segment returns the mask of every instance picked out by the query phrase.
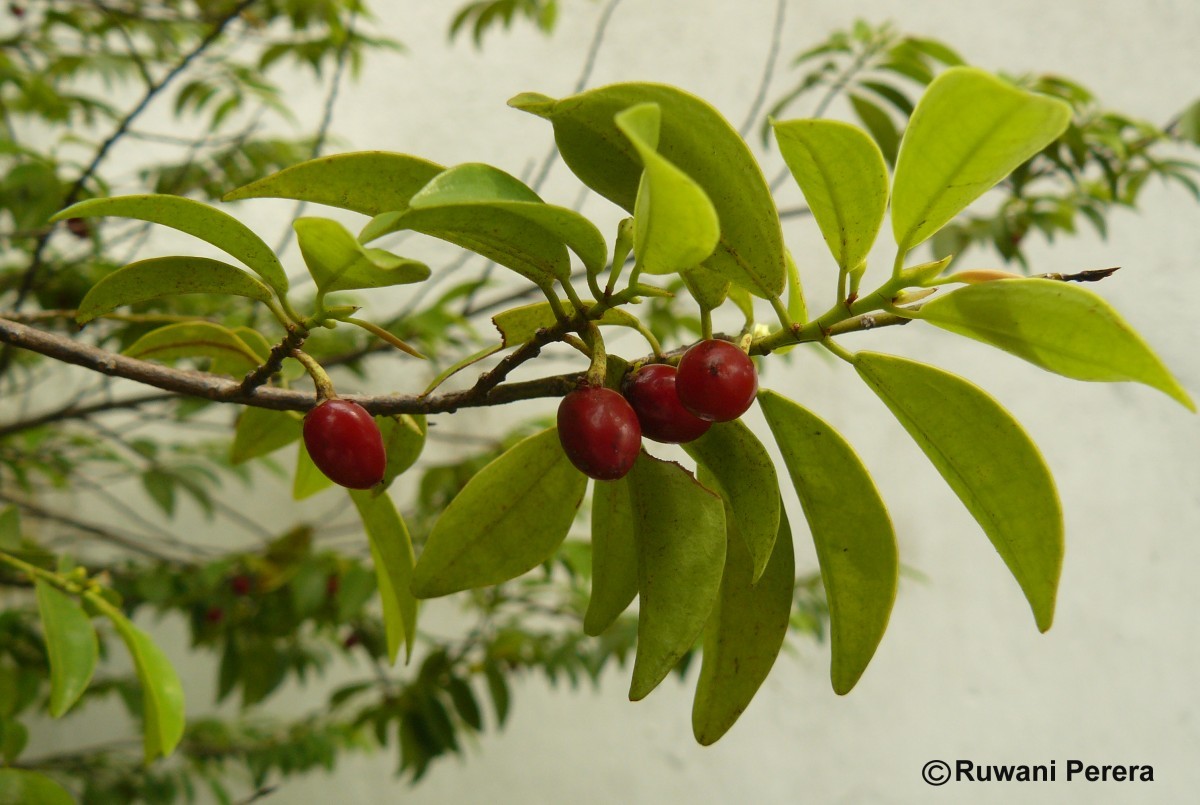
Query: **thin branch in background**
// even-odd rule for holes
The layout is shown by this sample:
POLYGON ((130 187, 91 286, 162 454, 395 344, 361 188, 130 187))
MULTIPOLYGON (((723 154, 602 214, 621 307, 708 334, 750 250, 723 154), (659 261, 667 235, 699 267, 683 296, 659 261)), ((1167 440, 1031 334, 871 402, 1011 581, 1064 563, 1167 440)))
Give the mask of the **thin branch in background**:
POLYGON ((147 537, 127 535, 89 523, 52 511, 34 503, 0 492, 0 500, 15 506, 26 514, 34 518, 63 525, 116 546, 130 550, 148 557, 164 561, 176 561, 176 557, 145 544, 155 541, 147 537))
POLYGON ((786 4, 787 0, 777 0, 774 22, 769 49, 762 76, 755 97, 739 130, 739 134, 744 138, 749 134, 755 124, 765 102, 766 95, 772 80, 780 48, 782 31, 784 24, 786 4))

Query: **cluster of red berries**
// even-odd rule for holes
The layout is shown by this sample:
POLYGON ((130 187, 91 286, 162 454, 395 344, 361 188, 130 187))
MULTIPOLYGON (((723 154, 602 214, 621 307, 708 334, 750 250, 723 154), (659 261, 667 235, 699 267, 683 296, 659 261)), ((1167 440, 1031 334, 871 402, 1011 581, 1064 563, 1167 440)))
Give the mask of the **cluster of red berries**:
POLYGON ((333 398, 322 402, 309 411, 304 420, 303 435, 306 448, 315 465, 331 480, 342 486, 354 489, 370 489, 383 480, 386 467, 386 453, 381 433, 373 417, 361 405, 345 399, 333 398))
POLYGON ((623 383, 623 394, 597 385, 578 389, 563 397, 557 416, 559 437, 566 455, 579 470, 597 480, 614 480, 622 477, 631 469, 639 453, 642 436, 664 443, 686 443, 702 436, 713 423, 736 419, 749 408, 757 391, 757 375, 752 361, 745 352, 730 342, 711 339, 696 344, 682 356, 678 368, 665 364, 648 364, 627 375, 623 383))

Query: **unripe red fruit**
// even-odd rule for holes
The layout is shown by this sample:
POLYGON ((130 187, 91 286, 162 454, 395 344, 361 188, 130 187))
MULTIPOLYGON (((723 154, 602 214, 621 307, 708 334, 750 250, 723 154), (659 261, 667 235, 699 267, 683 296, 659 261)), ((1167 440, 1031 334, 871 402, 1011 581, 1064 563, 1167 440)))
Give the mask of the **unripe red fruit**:
POLYGON ((732 343, 714 339, 700 342, 689 349, 680 360, 676 381, 677 392, 683 407, 702 419, 718 422, 732 421, 742 415, 752 404, 758 387, 756 370, 748 355, 732 343))
POLYGON ((326 476, 339 485, 354 489, 369 489, 383 480, 386 464, 386 453, 380 431, 373 418, 361 405, 344 399, 329 399, 316 406, 305 417, 303 431, 305 445, 314 463, 326 476))
POLYGON ((557 414, 558 434, 564 451, 574 466, 590 477, 599 480, 613 480, 623 477, 635 463, 640 449, 641 429, 634 410, 620 393, 603 387, 586 387, 570 392, 561 401, 557 414))
POLYGON ((677 369, 667 364, 649 364, 626 376, 623 385, 624 395, 636 413, 643 436, 656 441, 666 443, 686 443, 694 440, 706 433, 712 423, 696 416, 684 408, 680 401, 676 386, 677 369))

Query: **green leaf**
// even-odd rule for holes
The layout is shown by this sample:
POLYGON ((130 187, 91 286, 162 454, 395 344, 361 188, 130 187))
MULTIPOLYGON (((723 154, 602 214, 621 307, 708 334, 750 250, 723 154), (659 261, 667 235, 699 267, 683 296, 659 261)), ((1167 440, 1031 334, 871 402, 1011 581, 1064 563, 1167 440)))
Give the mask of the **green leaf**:
POLYGON ((326 476, 315 464, 308 453, 303 440, 299 440, 296 468, 293 482, 292 495, 294 500, 303 500, 334 485, 333 481, 326 476))
POLYGON ((138 219, 164 225, 194 236, 222 250, 256 272, 280 297, 288 290, 288 282, 281 263, 267 244, 237 219, 209 205, 179 196, 149 194, 91 199, 77 203, 53 216, 52 221, 86 217, 115 216, 138 219))
POLYGON ((661 461, 643 452, 627 477, 636 528, 639 601, 638 638, 629 697, 634 702, 648 695, 697 641, 717 599, 726 552, 726 528, 722 499, 699 484, 692 475, 676 463, 661 461))
POLYGON ((965 286, 926 302, 915 316, 934 325, 1002 349, 1050 371, 1075 379, 1093 381, 1136 381, 1160 390, 1194 412, 1197 408, 1189 396, 1141 337, 1099 296, 1072 283, 1032 278, 995 281, 965 286))
POLYGON ((778 534, 767 569, 757 581, 753 580, 754 562, 743 541, 738 536, 727 506, 726 513, 729 536, 719 596, 705 629, 701 670, 697 682, 692 711, 693 733, 700 744, 707 746, 718 740, 740 717, 767 676, 781 648, 789 627, 795 579, 795 567, 792 538, 786 515, 780 517, 778 534))
POLYGON ((386 467, 383 481, 385 486, 390 485, 394 479, 413 466, 424 448, 427 432, 427 423, 424 415, 399 414, 394 416, 378 417, 376 420, 379 425, 386 453, 386 467))
POLYGON ((450 503, 434 525, 413 574, 412 591, 419 598, 431 598, 462 590, 497 584, 523 574, 550 558, 567 534, 586 488, 587 478, 571 465, 560 445, 556 427, 525 438, 480 470, 450 503))
POLYGON ((75 801, 69 792, 58 783, 41 773, 13 768, 0 769, 0 805, 29 805, 33 803, 40 805, 74 805, 75 801))
POLYGON ((591 592, 582 630, 589 635, 598 635, 607 629, 619 615, 625 611, 638 592, 636 523, 627 478, 612 481, 598 481, 594 484, 591 516, 592 582, 591 592))
POLYGON ((636 148, 617 128, 616 115, 642 103, 656 103, 661 110, 661 127, 656 152, 698 184, 711 201, 721 224, 717 249, 703 264, 762 298, 777 298, 785 288, 786 274, 783 239, 777 209, 757 161, 735 129, 710 104, 673 86, 645 83, 621 83, 591 90, 558 101, 532 92, 511 98, 509 105, 551 121, 562 158, 585 185, 634 214, 643 170, 636 148))
MULTIPOLYGON (((498 314, 492 318, 493 324, 501 334, 505 348, 522 344, 532 339, 540 329, 552 327, 558 323, 555 313, 549 302, 540 302, 509 309, 498 314)), ((621 326, 637 328, 639 324, 638 318, 621 308, 609 308, 597 319, 592 321, 601 326, 621 326)), ((570 310, 570 304, 563 300, 564 309, 570 310)), ((590 300, 584 300, 587 305, 595 304, 590 300)))
POLYGON ((697 265, 711 255, 719 238, 720 226, 715 209, 705 192, 696 182, 657 152, 661 120, 661 109, 656 103, 642 103, 625 110, 615 116, 616 126, 634 146, 644 170, 635 202, 634 221, 634 254, 643 271, 655 274, 674 273, 697 265))
POLYGON ((123 351, 124 355, 139 359, 150 359, 166 363, 179 359, 202 357, 212 359, 214 366, 219 364, 226 374, 244 374, 256 368, 266 356, 261 357, 235 332, 221 325, 209 322, 181 322, 156 329, 144 335, 123 351))
MULTIPOLYGON (((730 296, 731 283, 728 279, 708 269, 698 266, 679 272, 688 290, 701 308, 708 310, 714 310, 722 304, 730 296)), ((749 293, 739 286, 738 289, 747 301, 751 298, 749 293)), ((752 310, 752 300, 750 304, 752 310)))
POLYGON ((432 162, 405 154, 379 151, 364 151, 347 153, 314 159, 294 165, 226 194, 222 200, 229 201, 252 198, 286 198, 338 207, 371 216, 390 211, 406 209, 411 196, 445 168, 432 162))
POLYGON ((1019 584, 1031 606, 1040 632, 1051 627, 1064 549, 1062 513, 1052 477, 1035 445, 1006 410, 979 388, 961 378, 927 365, 879 353, 859 352, 854 363, 860 375, 898 419, 981 526, 1019 584))
POLYGON ((313 217, 302 217, 293 222, 300 250, 320 294, 343 290, 386 287, 421 282, 431 275, 430 269, 425 264, 395 255, 383 250, 364 248, 354 236, 339 223, 329 219, 313 217))
POLYGON ((808 522, 816 550, 830 615, 832 654, 831 679, 835 692, 843 696, 853 688, 872 658, 886 630, 897 591, 899 570, 898 551, 892 522, 868 472, 849 444, 829 425, 799 405, 769 390, 759 393, 759 404, 779 447, 808 522))
POLYGON ((139 681, 143 689, 144 749, 145 762, 149 763, 158 756, 170 756, 183 736, 185 722, 183 690, 176 672, 163 652, 147 635, 136 627, 117 609, 98 594, 87 593, 88 600, 111 621, 125 644, 134 662, 139 681))
POLYGON ((29 733, 28 728, 19 721, 0 718, 0 761, 6 765, 10 764, 18 758, 28 745, 29 733))
POLYGON ((852 271, 864 264, 885 215, 888 197, 888 176, 882 153, 870 137, 854 126, 831 120, 795 120, 773 124, 782 156, 800 187, 826 242, 839 266, 846 271, 852 271))
POLYGON ((51 674, 51 690, 49 710, 52 717, 59 718, 68 711, 87 687, 92 677, 98 657, 98 641, 91 621, 77 601, 40 578, 35 580, 36 597, 44 632, 51 674))
POLYGON ((866 128, 887 164, 894 165, 897 157, 900 140, 900 134, 891 116, 877 105, 858 93, 850 93, 849 98, 852 107, 860 120, 866 128))
POLYGON ((411 538, 405 523, 390 497, 385 493, 374 496, 370 490, 350 490, 350 495, 361 516, 370 544, 383 610, 389 660, 395 663, 402 642, 406 647, 406 660, 411 658, 416 636, 417 602, 410 589, 415 561, 411 538))
POLYGON ((278 411, 263 408, 248 406, 242 412, 237 421, 230 459, 233 464, 240 464, 251 459, 270 454, 300 438, 302 427, 302 418, 294 412, 278 411))
POLYGON ((497 662, 490 657, 484 664, 484 671, 489 691, 492 698, 497 719, 498 726, 503 727, 506 721, 509 710, 510 696, 508 685, 503 672, 497 662))
POLYGON ((908 125, 896 163, 892 197, 892 227, 901 252, 908 251, 929 237, 986 191, 1064 132, 1072 114, 1069 106, 1061 101, 1020 90, 979 69, 954 66, 935 78, 919 101, 908 125))
POLYGON ((764 446, 744 423, 737 421, 715 423, 702 437, 682 446, 689 455, 713 474, 721 488, 720 492, 729 501, 737 526, 737 530, 753 558, 753 580, 757 581, 764 571, 772 554, 774 542, 779 531, 780 506, 778 478, 772 461, 764 446))
POLYGON ((119 307, 169 296, 196 293, 206 293, 247 297, 262 302, 268 302, 273 298, 269 288, 242 270, 223 262, 199 257, 173 256, 147 259, 130 264, 104 277, 92 287, 81 302, 76 318, 77 323, 82 325, 119 307))
POLYGON ((483 730, 482 716, 477 700, 468 683, 460 677, 452 676, 448 681, 446 686, 456 711, 463 722, 476 731, 483 730))
POLYGON ((0 511, 0 551, 11 553, 20 551, 22 546, 22 538, 20 516, 16 506, 9 506, 0 511))
POLYGON ((144 489, 151 498, 168 517, 172 517, 175 509, 175 491, 177 479, 174 475, 153 467, 143 473, 141 477, 144 489))

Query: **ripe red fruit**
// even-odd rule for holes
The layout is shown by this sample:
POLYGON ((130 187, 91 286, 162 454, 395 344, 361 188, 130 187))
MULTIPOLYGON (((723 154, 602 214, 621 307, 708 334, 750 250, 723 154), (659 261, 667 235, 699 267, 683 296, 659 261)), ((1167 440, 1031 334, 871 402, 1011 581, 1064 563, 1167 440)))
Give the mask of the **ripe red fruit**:
POLYGON ((599 480, 613 480, 623 477, 635 463, 640 449, 641 430, 636 413, 623 396, 613 390, 602 387, 586 387, 570 392, 561 401, 557 415, 558 433, 563 449, 574 466, 590 477, 599 480))
POLYGON ((354 489, 369 489, 383 480, 386 465, 386 453, 380 431, 373 418, 361 405, 344 399, 329 399, 316 406, 305 417, 303 431, 305 445, 314 463, 326 476, 339 485, 354 489))
POLYGON ((230 581, 231 590, 237 596, 245 596, 249 594, 253 586, 253 580, 248 574, 241 573, 234 576, 230 581))
POLYGON ((224 610, 217 606, 211 606, 205 611, 204 618, 206 623, 215 625, 220 623, 224 618, 224 610))
POLYGON ((626 376, 623 385, 624 395, 636 413, 643 436, 659 442, 670 443, 685 443, 699 438, 709 429, 712 423, 696 416, 683 407, 678 396, 676 385, 677 368, 666 364, 648 364, 626 376))
POLYGON ((677 392, 683 407, 702 419, 718 422, 732 421, 742 415, 753 402, 758 387, 756 370, 749 356, 738 347, 730 342, 712 339, 700 342, 689 349, 680 360, 676 381, 677 392))

